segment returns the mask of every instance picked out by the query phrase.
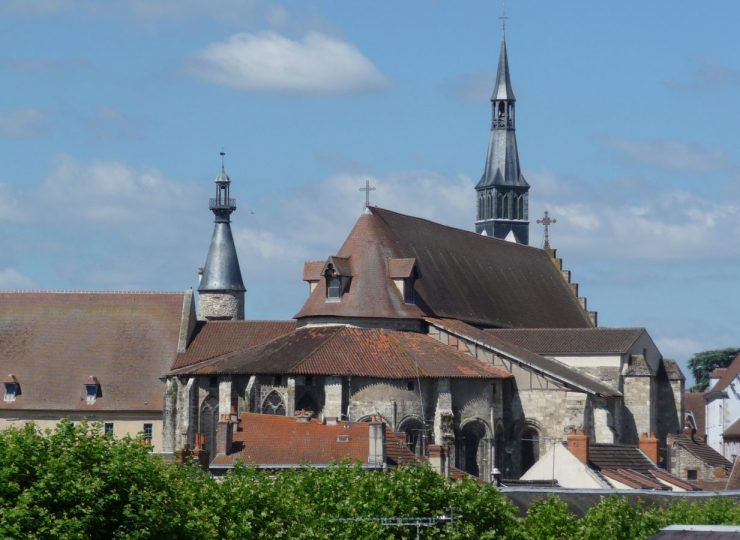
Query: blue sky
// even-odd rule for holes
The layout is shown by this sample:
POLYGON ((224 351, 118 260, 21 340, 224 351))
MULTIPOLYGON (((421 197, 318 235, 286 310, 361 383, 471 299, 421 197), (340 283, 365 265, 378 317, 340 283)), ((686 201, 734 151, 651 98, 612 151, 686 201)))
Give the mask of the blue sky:
MULTIPOLYGON (((367 178, 375 184, 374 204, 464 228, 472 228, 474 209, 473 187, 482 172, 488 136, 489 102, 501 36, 499 2, 273 2, 258 0, 122 0, 115 2, 56 0, 0 0, 0 281, 0 289, 181 290, 195 285, 197 268, 204 262, 212 225, 207 206, 223 145, 238 207, 233 227, 248 291, 248 318, 287 318, 297 312, 308 291, 300 279, 303 259, 322 259, 336 251, 362 209, 363 195, 357 190, 367 178)), ((508 2, 507 40, 517 107, 517 130, 521 162, 530 184, 531 219, 548 209, 557 220, 551 239, 604 326, 646 326, 665 354, 685 362, 695 351, 740 345, 737 304, 740 295, 740 47, 737 36, 740 7, 736 2, 508 2)), ((532 224, 532 244, 541 244, 541 229, 532 224)))

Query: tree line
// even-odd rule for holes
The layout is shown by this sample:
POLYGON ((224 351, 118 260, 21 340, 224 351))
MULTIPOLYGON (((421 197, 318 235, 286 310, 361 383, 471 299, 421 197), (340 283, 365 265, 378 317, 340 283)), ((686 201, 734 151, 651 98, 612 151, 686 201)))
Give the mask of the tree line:
POLYGON ((340 464, 322 470, 305 467, 273 473, 240 466, 221 479, 214 479, 196 466, 165 463, 139 439, 116 440, 101 433, 100 425, 63 423, 54 430, 42 431, 33 424, 0 432, 0 538, 63 539, 333 539, 416 538, 415 527, 389 527, 379 522, 360 518, 454 516, 453 523, 443 523, 422 530, 421 538, 472 539, 645 539, 668 524, 740 524, 740 504, 730 498, 718 497, 701 502, 677 502, 665 508, 629 504, 624 498, 614 496, 604 499, 579 519, 555 496, 532 504, 525 517, 519 517, 517 508, 493 486, 472 480, 452 481, 445 479, 427 467, 416 466, 380 473, 368 473, 360 465, 340 464))

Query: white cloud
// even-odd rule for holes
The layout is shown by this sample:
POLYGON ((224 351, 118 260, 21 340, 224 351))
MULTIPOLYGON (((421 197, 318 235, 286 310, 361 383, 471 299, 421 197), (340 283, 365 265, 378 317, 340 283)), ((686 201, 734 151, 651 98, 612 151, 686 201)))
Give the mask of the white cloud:
POLYGON ((12 268, 0 269, 0 290, 26 290, 35 289, 36 286, 33 280, 12 268))
POLYGON ((387 87, 390 81, 353 45, 318 32, 308 33, 302 41, 295 41, 273 32, 235 34, 224 42, 213 43, 198 53, 188 62, 187 73, 211 83, 245 91, 270 92, 293 94, 327 95, 376 91, 387 87))
POLYGON ((443 86, 444 91, 447 96, 460 101, 468 103, 478 104, 487 102, 490 98, 494 87, 496 74, 494 72, 482 71, 477 72, 467 73, 447 81, 443 86))
POLYGON ((670 171, 687 172, 706 172, 727 170, 733 168, 733 163, 724 151, 707 149, 698 144, 689 144, 675 141, 661 140, 642 141, 619 139, 612 139, 610 143, 620 159, 629 163, 651 166, 670 171))
POLYGON ((34 138, 42 136, 47 132, 47 120, 45 115, 39 110, 32 108, 25 108, 12 111, 0 112, 0 138, 13 139, 17 139, 34 138))

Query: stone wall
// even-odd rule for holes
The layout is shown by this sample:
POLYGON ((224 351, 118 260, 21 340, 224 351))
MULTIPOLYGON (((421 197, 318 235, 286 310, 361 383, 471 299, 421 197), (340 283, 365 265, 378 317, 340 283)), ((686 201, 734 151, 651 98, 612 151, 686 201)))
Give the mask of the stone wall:
POLYGON ((728 471, 721 467, 714 467, 707 464, 698 458, 678 444, 673 443, 669 436, 667 447, 667 463, 669 472, 682 479, 689 480, 689 471, 696 471, 696 480, 713 481, 724 479, 728 477, 728 471))
POLYGON ((243 320, 245 315, 244 296, 244 292, 203 292, 199 294, 199 317, 203 320, 243 320))
POLYGON ((639 434, 656 432, 655 413, 655 392, 653 376, 625 376, 623 384, 624 406, 622 417, 622 442, 626 444, 639 444, 639 434))

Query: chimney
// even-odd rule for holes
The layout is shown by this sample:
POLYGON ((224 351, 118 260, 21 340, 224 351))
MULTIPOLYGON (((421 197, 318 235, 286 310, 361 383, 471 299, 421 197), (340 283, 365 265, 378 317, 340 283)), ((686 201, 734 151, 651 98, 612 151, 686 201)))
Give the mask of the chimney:
POLYGON ((649 435, 646 433, 642 433, 639 440, 639 446, 641 451, 645 454, 657 465, 659 462, 659 442, 654 432, 649 435))
POLYGON ((567 441, 567 449, 584 464, 588 465, 589 451, 588 446, 589 442, 587 436, 583 430, 578 431, 574 428, 571 428, 571 432, 568 434, 567 441))
POLYGON ((385 424, 380 416, 373 416, 368 426, 369 453, 368 454, 368 464, 383 467, 386 461, 385 456, 385 445, 386 441, 385 424))
POLYGON ((449 476, 449 469, 447 466, 448 454, 446 448, 440 445, 430 445, 428 449, 428 460, 433 470, 444 476, 449 476))
POLYGON ((233 425, 230 419, 229 415, 221 415, 220 419, 217 426, 216 451, 217 455, 224 455, 229 453, 232 447, 233 433, 233 425))

